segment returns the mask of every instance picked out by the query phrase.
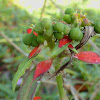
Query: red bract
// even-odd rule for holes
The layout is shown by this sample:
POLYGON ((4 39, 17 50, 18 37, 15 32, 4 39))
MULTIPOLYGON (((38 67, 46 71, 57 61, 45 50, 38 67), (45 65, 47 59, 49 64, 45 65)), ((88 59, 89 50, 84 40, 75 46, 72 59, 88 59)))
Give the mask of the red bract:
POLYGON ((53 59, 47 59, 47 60, 40 62, 36 67, 36 68, 33 80, 34 80, 42 74, 48 71, 51 67, 51 65, 53 61, 53 59))
POLYGON ((33 30, 33 34, 38 37, 38 34, 34 31, 33 30))
POLYGON ((78 59, 79 60, 89 63, 94 64, 100 64, 100 56, 95 53, 96 52, 89 51, 85 51, 83 52, 79 52, 77 55, 76 53, 74 57, 78 59))
POLYGON ((66 22, 60 21, 61 23, 66 24, 66 22))
POLYGON ((39 45, 38 47, 35 47, 30 53, 28 57, 28 58, 32 58, 30 57, 34 56, 42 50, 37 50, 39 49, 39 45))
MULTIPOLYGON (((68 36, 64 36, 61 40, 60 38, 59 44, 59 48, 60 48, 64 45, 72 41, 72 40, 69 39, 68 36)), ((74 47, 70 44, 67 46, 72 47, 74 47)))
POLYGON ((42 97, 36 96, 32 99, 34 100, 38 100, 42 99, 42 97))
POLYGON ((73 49, 74 47, 70 44, 69 43, 68 47, 73 49))
POLYGON ((30 34, 32 31, 31 27, 30 29, 27 29, 27 33, 30 34))

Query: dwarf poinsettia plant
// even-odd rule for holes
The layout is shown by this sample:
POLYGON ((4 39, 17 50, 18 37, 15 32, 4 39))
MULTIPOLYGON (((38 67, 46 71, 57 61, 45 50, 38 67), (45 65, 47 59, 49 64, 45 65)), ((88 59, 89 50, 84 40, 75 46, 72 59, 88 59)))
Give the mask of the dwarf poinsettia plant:
POLYGON ((37 89, 37 87, 44 74, 51 68, 51 64, 55 69, 55 71, 50 78, 56 76, 57 83, 60 97, 61 100, 66 100, 68 99, 65 95, 63 87, 63 78, 61 74, 60 73, 62 71, 69 65, 72 63, 73 59, 77 59, 87 63, 94 64, 100 64, 100 56, 94 52, 90 51, 88 51, 78 52, 78 49, 85 45, 88 40, 97 33, 100 33, 100 23, 98 22, 94 23, 87 19, 85 15, 81 13, 77 13, 74 9, 70 8, 68 8, 65 10, 65 14, 63 17, 63 21, 56 20, 48 18, 44 18, 38 23, 31 28, 29 29, 27 29, 27 33, 23 35, 22 40, 24 44, 30 46, 34 47, 32 51, 30 53, 19 66, 19 67, 16 73, 12 82, 13 91, 14 91, 18 80, 21 77, 25 74, 24 79, 23 83, 19 90, 17 98, 17 100, 34 100, 41 99, 41 97, 35 97, 35 93, 37 89), (70 60, 64 64, 63 65, 62 61, 66 56, 70 58, 70 60), (34 61, 38 60, 36 59, 39 59, 38 64, 34 64, 33 60, 34 61), (28 69, 30 70, 26 73, 25 73, 26 69, 28 69), (59 76, 57 76, 57 75, 59 72, 59 76), (33 68, 32 66, 33 64, 34 66, 33 68), (31 70, 30 69, 31 66, 31 70))

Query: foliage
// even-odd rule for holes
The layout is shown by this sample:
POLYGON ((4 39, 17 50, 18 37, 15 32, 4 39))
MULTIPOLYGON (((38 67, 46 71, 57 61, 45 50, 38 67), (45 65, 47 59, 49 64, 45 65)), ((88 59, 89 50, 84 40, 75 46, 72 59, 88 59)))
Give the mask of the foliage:
MULTIPOLYGON (((38 11, 34 10, 32 15, 30 15, 27 11, 22 8, 17 7, 16 5, 12 3, 12 0, 0 0, 0 17, 0 32, 2 32, 6 34, 9 38, 12 41, 16 43, 19 47, 25 51, 25 52, 30 53, 33 48, 32 47, 28 48, 27 46, 22 43, 22 35, 26 33, 27 32, 26 30, 30 28, 30 24, 33 24, 38 23, 39 18, 41 10, 42 9, 36 10, 38 11)), ((3 100, 15 100, 17 93, 19 89, 19 87, 17 84, 15 92, 13 93, 11 85, 13 84, 11 82, 17 70, 18 65, 23 61, 25 57, 20 53, 18 52, 0 35, 0 80, 0 99, 3 100), (6 87, 6 89, 4 88, 2 87, 6 87)), ((77 60, 78 59, 75 59, 72 66, 68 66, 67 68, 68 70, 65 69, 64 72, 65 73, 67 72, 65 79, 71 81, 71 85, 73 85, 76 89, 77 84, 73 79, 77 80, 76 81, 80 79, 82 80, 83 84, 78 85, 79 87, 85 84, 85 82, 93 83, 94 84, 90 87, 87 83, 86 91, 82 90, 84 87, 80 90, 83 92, 79 92, 82 97, 86 99, 90 98, 95 90, 97 88, 95 83, 98 83, 99 81, 100 75, 99 71, 100 69, 99 65, 93 64, 87 64, 77 60)), ((44 86, 45 83, 42 82, 42 86, 44 87, 40 87, 37 91, 36 95, 41 96, 45 100, 50 100, 50 99, 54 100, 58 100, 59 97, 58 94, 57 88, 53 85, 48 84, 44 86)), ((84 12, 82 13, 87 13, 86 17, 94 22, 100 18, 100 10, 95 9, 91 8, 92 9, 87 9, 88 8, 84 7, 85 9, 81 8, 81 4, 82 6, 86 5, 87 0, 85 2, 80 4, 78 3, 74 3, 67 5, 67 7, 70 7, 70 6, 76 9, 80 9, 84 12)), ((48 17, 50 17, 57 20, 62 20, 62 15, 59 9, 54 6, 50 1, 47 2, 50 2, 46 5, 45 10, 43 16, 48 17)), ((50 57, 44 57, 45 51, 49 51, 47 47, 46 49, 45 47, 44 52, 40 52, 41 54, 42 55, 38 55, 34 61, 37 63, 37 61, 40 62, 50 58, 51 55, 50 52, 45 53, 50 55, 48 56, 50 57), (41 57, 41 59, 38 58, 41 57)), ((95 48, 88 42, 87 44, 82 47, 79 51, 91 51, 99 53, 99 51, 95 48)), ((98 36, 95 36, 90 39, 99 47, 100 47, 100 40, 98 36)), ((57 2, 55 1, 57 5, 59 5, 61 9, 65 10, 66 8, 66 6, 61 5, 57 2)), ((63 64, 64 64, 69 60, 69 56, 66 56, 64 59, 63 64)), ((95 98, 95 100, 99 100, 100 96, 100 95, 99 91, 95 98)), ((55 71, 51 66, 50 72, 52 73, 55 71)), ((47 80, 48 76, 44 76, 43 80, 47 80)), ((71 97, 73 97, 72 93, 68 95, 71 97)), ((72 44, 74 48, 75 46, 73 45, 73 41, 72 44)), ((55 47, 55 51, 58 47, 58 45, 56 49, 55 47)), ((55 52, 54 55, 52 56, 55 56, 55 52)), ((80 10, 77 11, 80 12, 80 10)), ((68 45, 67 43, 66 47, 68 45)), ((58 53, 60 52, 59 50, 58 53)))

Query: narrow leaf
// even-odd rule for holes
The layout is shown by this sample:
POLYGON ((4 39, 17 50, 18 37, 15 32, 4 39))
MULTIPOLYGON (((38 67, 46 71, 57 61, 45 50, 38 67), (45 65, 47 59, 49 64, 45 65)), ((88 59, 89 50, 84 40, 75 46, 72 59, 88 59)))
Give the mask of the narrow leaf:
POLYGON ((77 55, 76 53, 74 57, 78 59, 79 60, 89 63, 94 64, 100 64, 100 56, 94 52, 90 51, 86 51, 82 52, 79 52, 77 55))
MULTIPOLYGON (((64 36, 61 40, 60 38, 59 44, 59 48, 60 48, 64 45, 71 42, 72 40, 69 39, 68 36, 64 36)), ((69 45, 69 47, 74 47, 70 45, 69 45)))
POLYGON ((56 56, 62 52, 68 47, 69 43, 66 44, 60 48, 59 47, 58 45, 60 44, 58 42, 53 49, 51 53, 51 57, 55 57, 56 56))
POLYGON ((34 100, 33 97, 35 95, 36 89, 43 75, 43 74, 39 76, 36 80, 33 81, 34 71, 35 73, 35 68, 31 71, 30 71, 23 82, 23 83, 18 92, 17 100, 34 100))
POLYGON ((39 52, 36 58, 37 61, 40 62, 41 62, 50 58, 51 58, 50 55, 51 55, 50 50, 50 48, 48 47, 44 48, 40 51, 42 52, 39 52))
POLYGON ((77 48, 70 48, 70 51, 71 49, 74 53, 78 53, 79 52, 75 49, 77 48))
POLYGON ((40 62, 36 67, 36 69, 33 80, 34 80, 42 74, 48 71, 51 67, 51 65, 53 61, 53 59, 47 59, 47 60, 40 62))
POLYGON ((30 58, 34 56, 42 50, 39 50, 39 46, 37 47, 35 47, 30 53, 28 57, 29 58, 30 58))
POLYGON ((34 60, 36 56, 35 57, 31 59, 27 58, 20 64, 18 69, 13 79, 12 84, 13 91, 14 91, 17 83, 20 77, 23 76, 24 73, 26 69, 28 69, 31 65, 32 61, 34 60))

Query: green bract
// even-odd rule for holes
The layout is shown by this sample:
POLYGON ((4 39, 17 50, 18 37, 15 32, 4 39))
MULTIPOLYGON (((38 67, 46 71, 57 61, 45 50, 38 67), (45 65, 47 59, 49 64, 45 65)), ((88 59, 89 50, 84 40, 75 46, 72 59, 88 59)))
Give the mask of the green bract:
POLYGON ((75 14, 71 14, 71 20, 72 24, 78 17, 78 14, 77 13, 75 14))
POLYGON ((76 11, 72 8, 68 8, 65 10, 65 14, 71 14, 75 12, 76 11))
POLYGON ((35 26, 35 30, 34 28, 35 32, 37 32, 38 34, 42 34, 44 32, 42 27, 41 26, 40 22, 39 24, 38 22, 35 26))
POLYGON ((51 27, 52 27, 52 21, 48 18, 44 18, 43 20, 42 18, 41 24, 43 28, 48 29, 51 27))
POLYGON ((58 23, 54 24, 54 30, 58 32, 63 32, 64 26, 64 24, 60 22, 56 22, 58 23))
POLYGON ((75 20, 76 19, 78 15, 74 14, 71 14, 72 21, 73 20, 75 20))
POLYGON ((39 43, 37 40, 37 35, 36 37, 33 33, 32 37, 32 41, 30 45, 34 47, 36 47, 40 44, 39 43))
POLYGON ((51 27, 50 29, 46 30, 45 35, 49 37, 53 34, 53 28, 51 27))
POLYGON ((83 34, 80 29, 76 27, 77 28, 72 28, 69 33, 69 35, 68 35, 70 39, 77 41, 81 41, 83 37, 83 34))
POLYGON ((68 25, 64 25, 64 30, 63 31, 65 35, 69 35, 68 34, 70 30, 69 26, 68 25))
POLYGON ((36 47, 40 44, 38 42, 33 40, 31 43, 31 46, 36 47))
POLYGON ((25 45, 30 45, 32 40, 32 35, 30 34, 25 34, 24 36, 23 34, 22 40, 25 45))
POLYGON ((60 20, 62 20, 62 16, 63 17, 61 12, 59 10, 56 14, 56 18, 60 20))
POLYGON ((77 20, 74 20, 73 25, 75 27, 79 26, 79 22, 78 24, 77 20))
POLYGON ((63 32, 55 32, 54 34, 55 38, 59 40, 60 39, 62 39, 64 35, 63 32))
POLYGON ((100 34, 100 21, 99 21, 95 23, 94 28, 95 32, 100 34))
POLYGON ((39 43, 43 43, 45 40, 43 36, 39 35, 38 34, 37 40, 39 43))
POLYGON ((69 24, 71 23, 71 16, 69 14, 65 14, 63 18, 64 21, 69 24))

